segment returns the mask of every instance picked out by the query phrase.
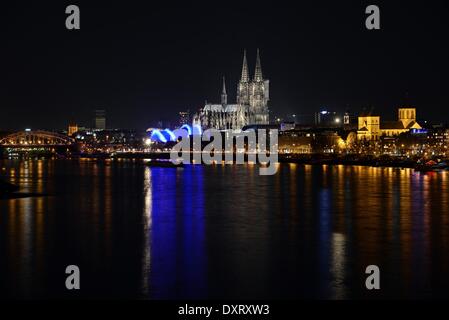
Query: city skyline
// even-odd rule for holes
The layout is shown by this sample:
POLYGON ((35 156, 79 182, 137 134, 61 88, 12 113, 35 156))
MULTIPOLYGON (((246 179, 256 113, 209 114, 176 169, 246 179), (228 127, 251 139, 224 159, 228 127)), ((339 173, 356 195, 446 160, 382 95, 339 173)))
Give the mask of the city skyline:
MULTIPOLYGON (((364 27, 364 5, 326 4, 326 11, 317 5, 302 5, 298 8, 259 6, 252 3, 243 4, 237 13, 231 5, 218 9, 206 4, 181 5, 173 9, 163 5, 148 8, 141 4, 122 8, 116 5, 104 7, 80 2, 82 30, 70 32, 64 28, 64 6, 29 5, 25 8, 6 7, 11 17, 6 19, 5 39, 6 43, 4 73, 0 102, 7 117, 0 117, 0 129, 47 128, 64 129, 69 122, 90 123, 92 110, 100 108, 107 111, 110 127, 142 129, 160 120, 174 121, 177 113, 189 109, 193 114, 207 101, 219 100, 222 77, 226 77, 228 83, 238 83, 242 51, 254 52, 259 46, 263 56, 264 72, 271 80, 271 115, 312 114, 319 109, 359 112, 364 108, 374 108, 376 113, 387 115, 406 102, 420 110, 420 119, 444 122, 449 116, 441 113, 449 103, 449 98, 444 89, 448 65, 448 44, 443 39, 448 27, 444 19, 446 4, 438 2, 432 7, 422 8, 409 3, 406 8, 398 4, 381 4, 382 29, 371 32, 364 27), (238 20, 237 25, 220 22, 231 17, 238 20), (38 24, 39 28, 28 28, 19 21, 38 24)), ((228 100, 235 101, 235 88, 228 88, 228 100)), ((255 58, 251 55, 248 60, 250 66, 255 66, 255 58)))
POLYGON ((258 1, 108 2, 79 0, 54 4, 38 2, 3 4, 0 92, 0 294, 2 301, 67 301, 114 300, 114 304, 141 299, 151 314, 159 304, 165 317, 219 318, 229 316, 279 318, 280 313, 303 315, 302 302, 317 312, 317 302, 330 300, 381 301, 448 299, 449 277, 449 95, 447 91, 449 68, 449 1, 439 0, 425 3, 362 1, 266 2, 258 1))

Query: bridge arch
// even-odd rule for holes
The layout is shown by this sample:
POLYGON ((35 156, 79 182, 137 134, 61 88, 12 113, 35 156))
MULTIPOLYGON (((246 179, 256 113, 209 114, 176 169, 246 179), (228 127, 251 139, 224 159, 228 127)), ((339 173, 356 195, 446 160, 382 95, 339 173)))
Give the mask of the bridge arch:
POLYGON ((0 145, 7 147, 36 147, 43 146, 41 147, 50 146, 67 146, 71 145, 75 143, 74 139, 64 135, 52 132, 44 131, 41 130, 37 131, 22 131, 11 134, 4 137, 0 139, 0 145))

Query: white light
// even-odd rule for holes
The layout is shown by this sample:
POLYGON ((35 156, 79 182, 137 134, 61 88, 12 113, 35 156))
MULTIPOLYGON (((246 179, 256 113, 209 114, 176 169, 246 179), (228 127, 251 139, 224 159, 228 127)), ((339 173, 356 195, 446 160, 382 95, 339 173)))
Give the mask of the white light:
POLYGON ((28 128, 24 130, 27 132, 30 132, 32 130, 28 128))
POLYGON ((148 145, 152 144, 151 143, 151 138, 150 140, 149 138, 145 140, 145 144, 148 145))
POLYGON ((341 119, 340 121, 340 118, 336 118, 335 121, 336 123, 340 123, 341 119))

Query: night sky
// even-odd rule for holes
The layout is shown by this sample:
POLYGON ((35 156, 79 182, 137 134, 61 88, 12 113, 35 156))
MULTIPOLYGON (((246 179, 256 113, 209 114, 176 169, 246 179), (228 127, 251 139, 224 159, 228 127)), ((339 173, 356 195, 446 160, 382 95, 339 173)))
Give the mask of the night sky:
POLYGON ((184 1, 180 2, 124 1, 118 3, 74 0, 69 2, 20 1, 16 4, 2 4, 0 28, 1 42, 0 130, 31 128, 62 129, 71 121, 87 126, 92 125, 93 110, 100 107, 107 110, 108 127, 145 129, 160 120, 177 120, 177 112, 188 109, 196 111, 205 101, 220 102, 221 76, 226 76, 229 102, 234 102, 237 83, 240 76, 243 50, 247 50, 251 75, 254 71, 256 48, 260 48, 264 77, 270 79, 271 115, 308 114, 323 108, 341 111, 348 109, 354 112, 372 108, 386 119, 395 119, 397 106, 406 102, 418 108, 418 118, 434 121, 449 121, 449 5, 447 1, 422 1, 417 4, 407 1, 336 1, 280 2, 184 1), (370 31, 365 28, 365 7, 370 4, 378 4, 381 11, 381 31, 370 31), (70 4, 77 4, 81 11, 81 30, 72 31, 65 29, 65 7, 70 4))

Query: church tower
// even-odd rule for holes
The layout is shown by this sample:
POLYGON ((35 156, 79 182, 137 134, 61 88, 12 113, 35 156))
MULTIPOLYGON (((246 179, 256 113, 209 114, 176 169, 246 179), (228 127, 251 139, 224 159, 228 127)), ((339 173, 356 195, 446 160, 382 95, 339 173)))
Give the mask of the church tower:
POLYGON ((261 63, 260 58, 259 49, 257 49, 256 65, 255 70, 254 82, 262 82, 263 78, 262 73, 261 63))
POLYGON ((416 110, 415 108, 407 107, 403 107, 398 109, 398 120, 403 123, 404 128, 406 128, 412 123, 416 122, 416 110))
POLYGON ((214 128, 220 130, 239 130, 248 125, 262 125, 269 124, 269 112, 268 108, 269 94, 269 80, 264 80, 263 77, 259 50, 257 50, 256 64, 254 78, 250 79, 246 50, 243 51, 243 61, 240 81, 238 82, 236 99, 237 103, 232 103, 228 104, 228 101, 225 76, 223 79, 220 103, 205 103, 204 107, 194 116, 194 123, 200 124, 203 129, 214 128))
POLYGON ((227 97, 225 81, 225 77, 223 75, 223 85, 221 97, 221 103, 224 108, 226 107, 227 103, 227 97))
POLYGON ((237 92, 237 104, 242 105, 249 105, 249 93, 250 89, 249 82, 249 77, 248 66, 246 56, 246 50, 244 50, 244 52, 242 70, 241 78, 238 85, 237 92))
POLYGON ((250 106, 255 115, 255 124, 269 124, 268 113, 268 99, 269 101, 268 92, 268 88, 269 84, 268 80, 264 81, 262 71, 259 49, 257 49, 256 65, 254 77, 251 83, 250 98, 250 106))

